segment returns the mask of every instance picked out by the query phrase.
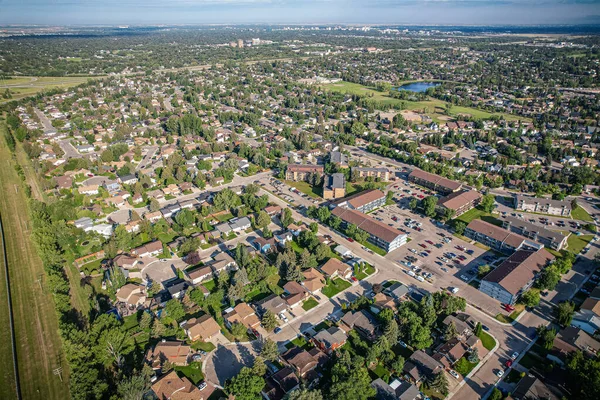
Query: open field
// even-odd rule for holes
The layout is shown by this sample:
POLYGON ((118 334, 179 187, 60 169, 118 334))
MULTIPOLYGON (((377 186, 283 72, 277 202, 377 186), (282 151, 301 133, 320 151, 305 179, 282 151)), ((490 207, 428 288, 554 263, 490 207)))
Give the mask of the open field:
POLYGON ((594 235, 582 235, 578 236, 573 234, 567 239, 567 250, 571 252, 576 255, 580 253, 586 245, 590 242, 594 235))
POLYGON ((390 97, 384 92, 380 92, 374 89, 359 84, 348 82, 339 82, 322 85, 325 89, 337 92, 367 96, 374 100, 379 101, 385 104, 389 104, 405 110, 420 111, 429 116, 436 122, 441 122, 451 117, 456 118, 462 114, 471 116, 481 119, 486 119, 493 115, 503 115, 506 120, 520 120, 527 121, 530 119, 526 118, 504 113, 493 113, 468 107, 454 106, 453 105, 447 116, 444 112, 447 102, 440 100, 431 98, 425 101, 412 101, 397 99, 390 97))
POLYGON ((69 397, 68 384, 68 367, 63 355, 58 330, 58 322, 53 300, 45 282, 45 274, 41 261, 37 255, 36 249, 30 239, 31 223, 28 217, 27 201, 21 187, 21 182, 12 165, 12 158, 4 139, 5 123, 0 125, 0 182, 0 209, 2 213, 11 283, 17 345, 17 355, 22 394, 24 399, 39 399, 42 393, 45 399, 65 399, 69 397), (63 367, 62 382, 51 372, 58 367, 63 367))
POLYGON ((6 80, 0 80, 0 92, 4 92, 7 87, 12 94, 13 99, 0 99, 0 102, 4 102, 14 100, 33 95, 39 92, 56 88, 66 88, 78 85, 87 81, 90 77, 20 77, 6 80))
POLYGON ((10 320, 8 310, 9 302, 6 284, 6 272, 4 258, 4 249, 0 241, 0 311, 0 334, 4 339, 0 347, 0 356, 4 361, 4 366, 0 374, 0 398, 5 399, 17 398, 15 376, 15 372, 13 366, 13 350, 11 340, 10 320))
POLYGON ((580 206, 577 206, 571 210, 571 217, 574 219, 589 222, 593 222, 592 218, 586 210, 580 206))

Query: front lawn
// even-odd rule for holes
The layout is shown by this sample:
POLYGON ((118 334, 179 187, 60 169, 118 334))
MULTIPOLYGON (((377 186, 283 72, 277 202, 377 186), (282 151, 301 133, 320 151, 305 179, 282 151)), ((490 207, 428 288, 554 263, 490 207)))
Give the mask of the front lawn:
POLYGON ((511 369, 511 370, 504 380, 507 383, 518 383, 521 379, 521 372, 518 371, 514 369, 511 369))
POLYGON ((390 378, 391 374, 381 363, 378 363, 375 367, 371 369, 372 372, 376 377, 381 378, 384 382, 389 383, 390 378))
POLYGON ((497 314, 495 317, 498 321, 505 323, 511 323, 524 311, 525 307, 523 304, 514 304, 515 310, 509 315, 508 316, 502 313, 497 314))
MULTIPOLYGON (((365 265, 359 272, 355 272, 354 275, 358 280, 362 280, 373 274, 375 272, 375 268, 369 264, 365 264, 365 265)), ((354 268, 357 269, 356 265, 354 268)))
POLYGON ((297 346, 305 350, 309 349, 310 348, 310 344, 304 336, 299 336, 287 343, 285 346, 288 349, 290 349, 297 346))
POLYGON ((216 283, 214 279, 207 281, 201 284, 210 292, 212 293, 216 286, 216 283))
POLYGON ((359 242, 363 245, 377 254, 382 255, 380 256, 384 256, 388 253, 385 250, 367 241, 363 242, 359 242))
POLYGON ((462 375, 463 376, 467 376, 477 364, 478 363, 473 363, 469 362, 467 358, 463 356, 462 358, 458 360, 454 366, 455 371, 462 375))
POLYGON ((318 304, 317 300, 316 300, 312 297, 311 297, 305 301, 302 306, 302 308, 306 311, 308 311, 313 308, 317 306, 318 304))
POLYGON ((483 346, 489 351, 490 351, 495 347, 496 343, 495 339, 490 335, 486 332, 482 330, 480 335, 477 337, 479 337, 481 341, 483 346))
POLYGON ((582 235, 578 236, 572 233, 567 240, 567 249, 571 252, 576 255, 580 253, 583 249, 592 239, 595 235, 582 235))
POLYGON ((528 369, 538 366, 544 365, 544 360, 541 359, 541 358, 529 351, 519 360, 519 364, 524 367, 528 369))
POLYGON ((186 366, 177 366, 173 369, 180 374, 186 377, 195 385, 199 384, 200 382, 204 380, 204 376, 201 370, 202 368, 202 363, 198 362, 193 362, 186 366))
POLYGON ((329 284, 322 289, 322 293, 329 298, 330 298, 343 291, 350 287, 351 283, 340 278, 335 278, 337 279, 330 280, 329 284))
POLYGON ((196 341, 191 344, 191 348, 195 350, 202 350, 206 352, 209 352, 215 349, 216 347, 213 343, 209 342, 196 341))
POLYGON ((587 211, 580 206, 576 206, 571 212, 571 216, 573 219, 590 222, 594 222, 592 218, 587 211))

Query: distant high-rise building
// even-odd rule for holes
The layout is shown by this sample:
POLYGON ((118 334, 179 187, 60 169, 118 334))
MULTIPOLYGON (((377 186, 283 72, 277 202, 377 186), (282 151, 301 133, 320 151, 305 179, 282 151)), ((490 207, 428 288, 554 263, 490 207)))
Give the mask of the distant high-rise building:
POLYGON ((252 46, 256 46, 260 44, 260 38, 252 38, 252 46))
POLYGON ((244 43, 242 39, 238 39, 237 43, 239 48, 243 48, 244 47, 244 43))

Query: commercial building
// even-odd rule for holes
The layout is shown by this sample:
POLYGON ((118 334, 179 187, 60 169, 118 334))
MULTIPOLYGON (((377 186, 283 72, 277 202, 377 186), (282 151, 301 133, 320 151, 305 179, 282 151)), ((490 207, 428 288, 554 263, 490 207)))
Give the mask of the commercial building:
POLYGON ((514 206, 516 210, 562 216, 570 216, 572 209, 571 203, 567 201, 563 201, 543 198, 538 198, 519 195, 514 196, 514 206))
POLYGON ((549 248, 559 251, 566 245, 568 237, 557 231, 553 231, 546 228, 512 216, 503 216, 501 219, 504 229, 513 232, 540 243, 549 248))
POLYGON ((489 296, 507 304, 514 304, 521 294, 530 288, 539 272, 556 258, 546 250, 542 248, 536 251, 526 250, 519 250, 514 253, 504 261, 495 269, 482 279, 479 290, 489 296))
POLYGON ((324 168, 322 165, 300 164, 288 164, 286 171, 286 180, 297 181, 305 181, 310 174, 317 174, 322 175, 324 172, 324 168))
POLYGON ((385 205, 386 201, 386 196, 382 191, 374 189, 363 191, 339 201, 335 202, 334 206, 341 207, 359 211, 365 213, 367 213, 377 208, 385 205))
POLYGON ((457 191, 462 188, 462 184, 458 182, 450 180, 441 176, 423 171, 419 169, 415 169, 408 175, 408 180, 419 185, 433 190, 441 194, 446 195, 457 191))
POLYGON ((369 234, 368 241, 390 253, 392 251, 407 243, 407 235, 396 229, 378 221, 356 210, 346 209, 342 207, 335 207, 331 214, 340 218, 344 227, 352 223, 369 234))
POLYGON ((520 249, 529 249, 536 250, 543 247, 543 245, 527 239, 526 237, 510 232, 500 227, 478 219, 475 219, 469 223, 464 232, 464 236, 477 241, 495 250, 509 254, 520 249))
POLYGON ((352 171, 357 177, 361 178, 365 178, 372 177, 384 181, 388 181, 390 178, 390 171, 386 168, 379 168, 357 167, 352 167, 352 171))
POLYGON ((477 206, 482 201, 482 195, 476 191, 472 190, 460 190, 462 191, 453 192, 446 196, 439 199, 436 208, 439 213, 444 214, 446 209, 454 210, 454 217, 457 217, 477 206))
POLYGON ((334 173, 326 176, 325 181, 323 188, 323 198, 327 200, 331 199, 335 199, 344 198, 346 191, 346 181, 344 173, 334 173))

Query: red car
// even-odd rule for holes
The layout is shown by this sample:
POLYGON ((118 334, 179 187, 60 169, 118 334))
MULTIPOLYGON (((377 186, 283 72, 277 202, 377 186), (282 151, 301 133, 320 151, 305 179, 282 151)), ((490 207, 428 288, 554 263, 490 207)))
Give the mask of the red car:
POLYGON ((510 368, 512 366, 513 362, 513 360, 507 360, 505 364, 506 369, 507 368, 510 368))
POLYGON ((349 237, 346 239, 350 242, 354 242, 355 241, 351 238, 349 237))
POLYGON ((505 310, 509 312, 511 312, 515 310, 515 309, 512 305, 506 304, 505 303, 504 308, 505 310))
POLYGON ((393 216, 392 219, 394 221, 398 221, 398 218, 395 216, 393 216))
POLYGON ((421 243, 418 245, 421 246, 421 247, 426 249, 427 247, 425 244, 421 243))
POLYGON ((351 279, 353 282, 357 282, 358 281, 356 277, 352 276, 351 279))
POLYGON ((426 240, 426 243, 433 245, 434 243, 430 240, 426 240))

